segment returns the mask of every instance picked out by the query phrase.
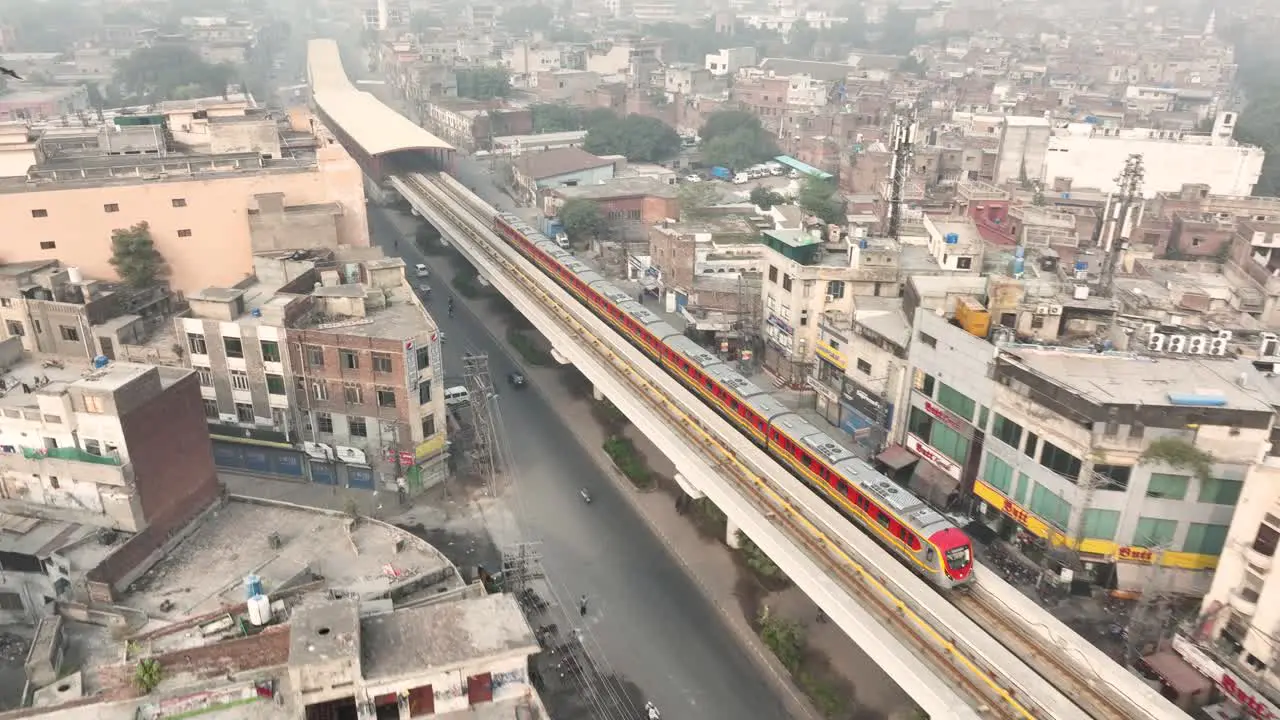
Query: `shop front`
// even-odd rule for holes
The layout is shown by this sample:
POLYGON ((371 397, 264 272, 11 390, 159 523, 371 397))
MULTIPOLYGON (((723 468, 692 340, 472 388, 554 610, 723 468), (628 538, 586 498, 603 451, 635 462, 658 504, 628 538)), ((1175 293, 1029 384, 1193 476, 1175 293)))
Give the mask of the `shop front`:
POLYGON ((289 442, 286 434, 270 429, 232 425, 221 423, 210 423, 209 427, 215 464, 221 469, 256 475, 273 475, 294 479, 304 479, 306 474, 304 456, 289 442))

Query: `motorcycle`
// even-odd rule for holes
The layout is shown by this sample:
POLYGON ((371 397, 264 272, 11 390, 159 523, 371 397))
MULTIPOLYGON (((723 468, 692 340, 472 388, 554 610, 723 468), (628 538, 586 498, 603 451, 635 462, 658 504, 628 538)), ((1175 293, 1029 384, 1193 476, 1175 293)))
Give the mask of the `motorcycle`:
POLYGON ((580 490, 580 494, 586 504, 590 504, 592 502, 592 498, 589 492, 584 488, 580 490))
POLYGON ((660 720, 660 714, 655 704, 651 701, 646 703, 645 708, 648 720, 660 720))

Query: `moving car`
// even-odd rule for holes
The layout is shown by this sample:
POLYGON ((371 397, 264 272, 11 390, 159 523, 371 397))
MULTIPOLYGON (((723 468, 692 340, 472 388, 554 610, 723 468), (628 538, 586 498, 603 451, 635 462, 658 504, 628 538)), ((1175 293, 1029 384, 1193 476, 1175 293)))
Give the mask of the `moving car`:
POLYGON ((421 263, 415 264, 415 273, 416 277, 421 278, 425 278, 430 276, 430 272, 426 265, 421 263))
POLYGON ((524 388, 527 382, 526 376, 520 371, 516 370, 508 374, 508 380, 510 385, 514 388, 524 388))

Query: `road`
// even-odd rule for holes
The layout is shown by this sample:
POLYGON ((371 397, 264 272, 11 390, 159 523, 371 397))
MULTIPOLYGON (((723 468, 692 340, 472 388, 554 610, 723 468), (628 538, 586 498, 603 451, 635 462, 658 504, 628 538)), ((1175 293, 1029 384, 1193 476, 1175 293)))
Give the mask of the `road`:
MULTIPOLYGON (((424 261, 432 270, 434 315, 449 339, 443 349, 447 377, 460 373, 463 349, 489 354, 490 369, 501 396, 498 400, 506 447, 518 467, 518 519, 527 540, 540 541, 544 568, 563 603, 574 604, 581 594, 589 596, 588 638, 598 643, 609 666, 627 681, 633 683, 669 717, 727 720, 784 718, 788 716, 772 685, 716 614, 716 610, 639 517, 611 479, 600 471, 540 392, 507 390, 505 376, 518 366, 490 334, 500 331, 482 299, 475 308, 458 295, 452 319, 444 311, 452 268, 446 261, 417 254, 411 237, 402 234, 405 223, 392 212, 370 205, 370 224, 374 241, 390 254, 400 254, 409 266, 424 261), (585 486, 594 499, 588 506, 578 494, 585 486), (391 239, 400 237, 399 250, 393 249, 391 239)), ((458 176, 492 200, 494 190, 483 173, 469 167, 458 176)), ((568 609, 577 623, 575 607, 568 609)))

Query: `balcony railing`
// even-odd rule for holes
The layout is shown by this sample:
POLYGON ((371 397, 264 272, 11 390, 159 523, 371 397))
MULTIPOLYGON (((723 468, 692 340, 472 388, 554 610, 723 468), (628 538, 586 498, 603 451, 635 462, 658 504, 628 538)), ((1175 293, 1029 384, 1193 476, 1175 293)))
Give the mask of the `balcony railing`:
POLYGON ((21 452, 25 458, 35 460, 48 458, 82 462, 121 467, 122 463, 118 457, 97 455, 72 447, 49 449, 22 447, 21 452))

